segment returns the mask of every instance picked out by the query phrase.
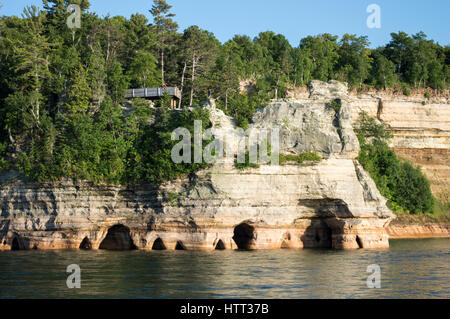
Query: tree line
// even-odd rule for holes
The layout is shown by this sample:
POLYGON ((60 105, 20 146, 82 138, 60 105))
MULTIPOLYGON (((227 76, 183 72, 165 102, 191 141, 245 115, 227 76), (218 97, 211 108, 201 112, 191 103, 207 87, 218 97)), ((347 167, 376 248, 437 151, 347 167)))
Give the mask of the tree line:
MULTIPOLYGON (((70 0, 81 7, 81 29, 69 29, 65 23, 71 13, 66 11, 69 0, 43 0, 42 9, 31 6, 24 9, 22 16, 2 16, 0 22, 0 168, 18 164, 21 169, 44 179, 50 177, 67 176, 119 182, 126 176, 131 180, 151 180, 154 172, 143 164, 144 150, 140 149, 147 135, 142 133, 145 126, 137 115, 145 114, 143 101, 134 101, 134 115, 124 120, 121 108, 127 88, 159 87, 163 85, 180 87, 182 94, 179 107, 201 104, 210 90, 220 108, 237 119, 239 125, 246 128, 254 111, 276 96, 283 98, 287 88, 306 85, 313 79, 325 81, 333 79, 348 82, 352 88, 429 88, 441 90, 449 88, 450 68, 450 48, 429 40, 423 32, 411 36, 403 32, 393 33, 391 41, 383 47, 370 50, 368 37, 346 34, 340 38, 328 33, 301 39, 297 47, 292 47, 284 36, 270 31, 262 32, 253 39, 244 35, 237 35, 222 45, 211 32, 194 25, 180 32, 172 7, 164 0, 154 0, 148 9, 151 21, 142 13, 133 14, 130 18, 119 16, 102 18, 89 10, 89 0, 70 0), (255 86, 244 95, 239 87, 243 79, 251 79, 255 86), (107 161, 111 166, 88 172, 95 167, 104 166, 107 161)), ((168 115, 162 114, 162 120, 167 120, 168 115)))

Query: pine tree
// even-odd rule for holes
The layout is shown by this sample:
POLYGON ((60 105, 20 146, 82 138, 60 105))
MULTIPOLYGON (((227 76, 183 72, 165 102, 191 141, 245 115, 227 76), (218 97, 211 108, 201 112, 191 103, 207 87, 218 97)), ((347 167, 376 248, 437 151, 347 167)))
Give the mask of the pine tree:
POLYGON ((300 47, 304 53, 312 62, 312 79, 327 81, 334 78, 334 70, 338 61, 339 57, 338 51, 337 36, 333 36, 329 34, 323 34, 315 37, 309 36, 301 40, 300 47))
POLYGON ((113 102, 113 103, 117 104, 123 101, 127 89, 129 84, 129 81, 126 75, 124 75, 122 66, 118 61, 114 61, 112 65, 108 70, 107 75, 108 88, 109 94, 113 102))
POLYGON ((396 80, 395 71, 395 66, 393 62, 389 60, 383 55, 379 51, 374 51, 373 58, 372 73, 371 73, 373 85, 378 89, 386 89, 393 86, 396 80))
POLYGON ((170 12, 171 6, 164 0, 154 0, 154 3, 150 12, 152 15, 154 20, 154 24, 152 26, 157 35, 157 39, 158 47, 161 59, 160 61, 161 65, 161 78, 162 84, 165 84, 165 72, 164 68, 165 54, 167 49, 170 48, 170 41, 172 37, 174 32, 176 32, 178 28, 178 24, 171 19, 176 15, 170 12))
POLYGON ((72 78, 71 85, 69 89, 68 96, 69 101, 66 105, 69 111, 73 113, 81 112, 85 112, 89 108, 92 96, 92 91, 88 83, 88 75, 84 67, 80 65, 78 69, 73 73, 72 78))
POLYGON ((364 81, 368 78, 371 65, 370 51, 368 48, 369 42, 367 36, 358 37, 354 35, 345 34, 340 41, 339 54, 339 59, 337 67, 339 79, 347 82, 354 88, 357 84, 361 88, 364 81))
POLYGON ((142 50, 138 50, 134 56, 129 67, 128 75, 131 82, 131 85, 135 88, 146 88, 151 87, 158 86, 160 82, 160 76, 156 68, 156 64, 157 62, 155 58, 150 52, 142 50))
POLYGON ((43 99, 43 88, 44 82, 50 77, 49 68, 49 53, 51 49, 51 45, 46 38, 44 28, 45 14, 39 11, 37 7, 33 6, 25 8, 23 13, 24 25, 28 32, 26 41, 18 40, 14 47, 18 62, 15 70, 19 73, 20 78, 24 80, 26 88, 30 90, 31 104, 30 111, 36 125, 39 126, 41 110, 41 103, 43 99))
POLYGON ((183 40, 186 44, 186 53, 189 57, 190 71, 190 94, 189 92, 190 100, 189 105, 193 105, 194 97, 199 88, 203 87, 207 90, 203 84, 202 86, 202 81, 206 78, 201 76, 208 73, 214 65, 215 60, 217 53, 217 49, 220 45, 220 42, 215 38, 213 34, 207 31, 203 30, 196 26, 191 26, 184 31, 183 40))
POLYGON ((101 47, 99 45, 95 45, 92 49, 92 52, 89 59, 89 65, 87 73, 88 82, 92 92, 92 101, 93 105, 99 107, 106 95, 106 62, 101 51, 101 47))

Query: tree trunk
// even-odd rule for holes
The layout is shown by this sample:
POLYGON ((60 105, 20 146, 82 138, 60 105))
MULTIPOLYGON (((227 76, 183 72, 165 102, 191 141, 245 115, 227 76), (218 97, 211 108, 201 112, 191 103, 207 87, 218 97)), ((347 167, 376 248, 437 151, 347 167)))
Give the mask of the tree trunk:
POLYGON ((110 32, 108 29, 107 44, 107 49, 106 58, 106 62, 109 62, 110 52, 110 45, 111 47, 110 40, 110 32))
POLYGON ((225 100, 225 111, 227 111, 228 101, 228 88, 226 89, 225 100))
POLYGON ((191 107, 193 102, 194 86, 195 76, 196 58, 194 54, 192 62, 192 69, 191 84, 190 101, 190 105, 191 107))
POLYGON ((184 61, 184 65, 182 73, 180 89, 181 93, 181 96, 179 102, 179 108, 180 110, 182 105, 182 101, 184 85, 185 74, 187 66, 187 61, 184 61))
POLYGON ((163 86, 165 84, 164 73, 164 51, 162 48, 161 53, 161 68, 162 78, 162 82, 163 86))

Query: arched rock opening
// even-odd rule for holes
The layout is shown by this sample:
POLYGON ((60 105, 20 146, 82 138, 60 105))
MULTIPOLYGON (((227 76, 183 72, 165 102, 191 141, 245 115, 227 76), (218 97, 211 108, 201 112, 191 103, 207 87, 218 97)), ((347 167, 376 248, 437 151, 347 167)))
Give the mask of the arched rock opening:
POLYGON ((84 250, 90 250, 92 249, 92 245, 89 239, 87 238, 89 237, 85 237, 81 243, 79 247, 79 249, 84 250))
POLYGON ((178 241, 176 245, 175 250, 187 250, 183 243, 180 241, 178 241))
POLYGON ((216 245, 215 248, 215 250, 224 250, 226 249, 225 245, 222 240, 219 240, 216 245))
POLYGON ((115 225, 109 229, 107 235, 100 245, 99 250, 133 250, 138 248, 135 246, 131 237, 130 230, 128 227, 121 225, 115 225))
POLYGON ((12 251, 16 251, 21 250, 21 248, 18 237, 14 237, 12 241, 11 248, 12 251))
POLYGON ((253 248, 256 240, 255 229, 254 227, 246 223, 243 223, 235 227, 233 239, 240 250, 241 249, 247 250, 253 248))
POLYGON ((166 250, 166 247, 164 243, 161 238, 157 238, 154 242, 152 248, 152 250, 166 250))
POLYGON ((332 248, 333 243, 332 242, 332 228, 328 226, 327 222, 323 219, 313 219, 310 226, 306 230, 304 234, 301 238, 304 248, 332 248))

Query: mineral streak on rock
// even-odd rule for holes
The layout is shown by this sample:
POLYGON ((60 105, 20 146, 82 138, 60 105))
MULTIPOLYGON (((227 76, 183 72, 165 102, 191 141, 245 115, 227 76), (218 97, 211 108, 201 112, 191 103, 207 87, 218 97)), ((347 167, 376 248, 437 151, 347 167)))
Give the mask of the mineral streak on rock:
MULTIPOLYGON (((232 161, 217 162, 212 168, 198 172, 194 178, 182 178, 157 187, 153 185, 119 186, 66 181, 46 184, 35 184, 9 180, 1 183, 0 190, 1 213, 0 222, 0 249, 144 249, 191 250, 317 248, 321 247, 338 249, 385 248, 389 246, 386 228, 394 217, 370 177, 355 160, 360 147, 352 128, 352 114, 346 85, 338 82, 325 83, 314 81, 311 85, 311 98, 307 100, 276 100, 254 115, 252 128, 279 128, 281 136, 281 153, 298 154, 310 151, 317 151, 325 160, 318 163, 275 165, 262 165, 258 168, 237 170, 232 161), (179 194, 176 201, 163 201, 166 193, 179 194), (337 110, 331 107, 331 103, 338 99, 341 107, 337 110)), ((216 108, 211 100, 205 107, 210 109, 215 135, 236 126, 234 120, 216 108)))

